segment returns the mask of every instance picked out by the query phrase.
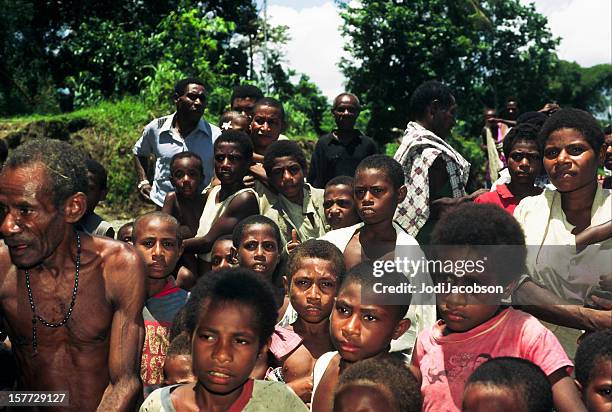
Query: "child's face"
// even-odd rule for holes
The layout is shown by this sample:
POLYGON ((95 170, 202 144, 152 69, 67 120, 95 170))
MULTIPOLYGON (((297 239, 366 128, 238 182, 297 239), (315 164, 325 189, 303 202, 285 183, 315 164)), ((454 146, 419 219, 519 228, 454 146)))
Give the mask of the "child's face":
POLYGON ((216 303, 208 303, 206 310, 200 310, 199 321, 192 338, 193 369, 199 383, 209 392, 226 395, 234 391, 239 390, 249 377, 257 361, 259 355, 265 354, 267 350, 267 345, 260 346, 260 331, 255 327, 257 320, 252 307, 237 302, 220 302, 216 303))
POLYGON ((94 174, 89 171, 87 173, 88 186, 87 195, 87 206, 86 213, 89 214, 93 213, 95 208, 101 200, 102 201, 106 196, 108 190, 101 189, 94 174))
POLYGON ((246 267, 264 276, 270 282, 280 258, 279 247, 274 231, 269 225, 263 224, 254 224, 246 227, 243 233, 242 239, 236 253, 238 261, 241 267, 246 267))
POLYGON ((350 362, 366 359, 387 351, 390 341, 397 338, 403 334, 410 324, 410 320, 402 320, 398 322, 397 308, 385 305, 361 304, 361 285, 355 282, 349 282, 339 292, 331 315, 330 326, 332 342, 343 359, 350 362))
POLYGON ((353 198, 353 192, 349 186, 345 185, 334 185, 326 188, 324 194, 324 202, 323 204, 326 220, 333 230, 354 225, 360 221, 355 206, 355 202, 353 198))
POLYGON ((510 388, 475 383, 467 386, 464 391, 462 410, 464 412, 479 412, 502 411, 507 411, 526 412, 529 410, 525 402, 522 397, 510 388))
POLYGON ((301 165, 291 156, 286 156, 284 157, 280 157, 274 160, 270 175, 268 178, 271 184, 278 192, 282 194, 288 199, 294 203, 301 204, 303 199, 304 173, 301 165))
POLYGON ((117 239, 123 242, 132 244, 133 242, 133 227, 130 223, 130 225, 124 226, 120 228, 117 235, 117 239))
POLYGON ((231 110, 239 112, 249 117, 249 118, 253 116, 254 106, 255 108, 256 99, 252 97, 237 97, 232 101, 231 106, 231 110))
POLYGON ((377 169, 362 169, 356 174, 355 179, 354 196, 358 213, 362 220, 366 224, 374 224, 392 220, 398 204, 405 198, 406 194, 405 185, 396 191, 391 181, 377 169))
POLYGON ((344 95, 334 101, 334 106, 332 109, 332 115, 333 115, 337 126, 339 130, 353 130, 356 121, 360 110, 358 102, 353 96, 344 95))
POLYGON ((225 239, 223 240, 217 240, 213 245, 211 252, 211 260, 212 270, 219 270, 225 268, 234 267, 232 252, 232 246, 233 244, 231 239, 225 239))
POLYGON ((323 259, 306 257, 301 259, 299 263, 299 269, 292 275, 289 293, 291 304, 298 314, 301 319, 309 323, 318 323, 326 319, 328 320, 334 304, 334 298, 336 294, 336 269, 331 262, 323 259))
POLYGON ((540 173, 541 167, 541 157, 537 145, 535 141, 517 140, 509 154, 508 163, 508 167, 512 182, 528 185, 533 185, 536 178, 540 173))
POLYGON ((177 193, 184 197, 191 198, 198 194, 198 188, 202 180, 202 165, 198 159, 191 157, 179 158, 173 162, 172 169, 171 182, 177 193))
POLYGON ((141 254, 144 259, 147 270, 147 274, 150 278, 157 279, 163 279, 170 275, 173 271, 182 252, 182 246, 177 243, 177 227, 167 220, 156 217, 149 217, 138 220, 135 232, 138 236, 134 240, 134 244, 136 248, 141 254))
POLYGON ((249 165, 239 147, 235 143, 223 142, 216 146, 214 154, 215 164, 215 172, 222 185, 231 185, 242 181, 247 171, 249 165))
POLYGON ((241 131, 246 133, 249 134, 250 130, 250 122, 248 117, 246 116, 236 116, 238 117, 234 117, 231 121, 231 130, 237 131, 241 131))
POLYGON ((374 411, 400 412, 393 400, 393 396, 389 390, 380 385, 361 383, 350 383, 342 386, 336 394, 334 398, 334 412, 374 411))
MULTIPOLYGON (((498 312, 501 295, 486 293, 439 293, 437 297, 438 312, 445 323, 446 328, 454 332, 464 332, 470 330, 492 318, 498 312)), ((446 285, 471 287, 476 286, 503 286, 497 276, 485 267, 485 271, 474 270, 469 273, 459 273, 460 277, 453 273, 431 273, 435 283, 446 285)), ((452 267, 459 268, 468 261, 475 262, 482 258, 466 247, 453 247, 448 250, 445 255, 437 259, 444 262, 454 262, 452 267)), ((452 265, 445 264, 445 268, 452 265)))
POLYGON ((166 357, 163 368, 164 378, 164 384, 165 386, 169 385, 191 383, 196 382, 197 380, 192 371, 192 357, 188 355, 175 355, 177 356, 166 357))
POLYGON ((283 120, 280 109, 266 105, 256 106, 251 123, 251 137, 257 153, 262 154, 264 153, 266 148, 272 143, 277 140, 283 129, 283 120))
POLYGON ((600 357, 600 358, 596 360, 594 369, 592 372, 592 376, 587 387, 583 391, 583 396, 587 407, 590 412, 609 412, 612 408, 612 358, 604 359, 600 357))
POLYGON ((570 192, 592 184, 596 181, 596 175, 599 162, 598 156, 583 135, 575 129, 564 128, 555 131, 550 134, 545 144, 544 151, 543 165, 553 184, 559 192, 570 192))

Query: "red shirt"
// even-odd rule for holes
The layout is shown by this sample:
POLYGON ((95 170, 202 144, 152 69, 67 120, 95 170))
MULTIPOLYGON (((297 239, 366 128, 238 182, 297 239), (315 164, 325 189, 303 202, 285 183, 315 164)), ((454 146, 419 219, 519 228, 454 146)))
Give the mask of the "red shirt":
POLYGON ((496 190, 492 192, 489 192, 481 195, 474 200, 474 202, 479 204, 488 203, 496 204, 508 212, 508 213, 513 214, 514 210, 521 200, 514 196, 509 190, 506 184, 496 185, 496 190))

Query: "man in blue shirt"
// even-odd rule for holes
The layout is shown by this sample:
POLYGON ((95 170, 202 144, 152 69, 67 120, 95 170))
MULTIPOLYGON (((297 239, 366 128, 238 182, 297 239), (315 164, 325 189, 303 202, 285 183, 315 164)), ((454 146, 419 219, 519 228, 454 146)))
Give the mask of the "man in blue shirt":
POLYGON ((214 173, 213 164, 213 142, 220 133, 219 128, 206 122, 202 117, 206 103, 206 90, 202 81, 194 78, 188 78, 180 81, 175 85, 174 98, 176 106, 176 112, 170 115, 155 119, 145 127, 142 135, 133 148, 135 169, 139 180, 138 189, 141 195, 146 198, 150 198, 158 207, 162 207, 166 194, 174 190, 170 180, 170 160, 175 154, 186 151, 197 153, 202 159, 204 171, 201 190, 208 185, 214 173), (148 160, 151 155, 156 159, 154 180, 152 185, 146 175, 148 160))

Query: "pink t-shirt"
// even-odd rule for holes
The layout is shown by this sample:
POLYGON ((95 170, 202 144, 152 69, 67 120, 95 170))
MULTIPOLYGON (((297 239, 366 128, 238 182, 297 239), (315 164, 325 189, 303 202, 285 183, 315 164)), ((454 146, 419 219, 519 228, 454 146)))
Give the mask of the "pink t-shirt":
POLYGON ((473 371, 481 364, 492 358, 505 356, 518 357, 528 360, 539 366, 547 376, 561 368, 567 368, 568 374, 572 371, 573 365, 555 336, 533 316, 520 311, 508 308, 486 322, 464 333, 452 333, 446 336, 442 335, 444 324, 441 319, 430 329, 423 331, 418 337, 412 362, 421 369, 422 379, 421 391, 424 399, 423 411, 445 412, 450 411, 460 411, 465 384, 473 371))

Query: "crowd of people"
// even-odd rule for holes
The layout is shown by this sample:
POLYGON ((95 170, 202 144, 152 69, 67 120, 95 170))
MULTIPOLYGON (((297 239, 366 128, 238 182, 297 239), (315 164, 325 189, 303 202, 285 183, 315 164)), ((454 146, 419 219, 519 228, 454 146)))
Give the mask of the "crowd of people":
MULTIPOLYGON (((608 411, 612 410, 612 178, 599 179, 600 166, 612 171, 612 130, 604 129, 588 112, 549 104, 537 112, 520 113, 516 99, 508 99, 502 118, 487 108, 481 144, 488 158, 488 188, 466 193, 471 164, 448 143, 458 103, 448 86, 436 81, 425 82, 410 96, 411 117, 394 157, 383 155, 374 141, 354 127, 361 110, 359 97, 347 92, 334 98, 332 111, 337 128, 319 139, 309 160, 298 143, 287 138, 284 105, 249 84, 236 87, 217 127, 203 119, 207 88, 202 81, 188 77, 174 85, 175 113, 150 121, 133 148, 138 194, 155 209, 116 229, 94 211, 108 191, 107 172, 99 162, 64 141, 33 139, 4 154, 0 178, 0 344, 1 354, 0 391, 67 393, 67 402, 27 403, 34 410, 47 406, 82 411, 414 411, 608 411), (424 264, 411 272, 401 259, 424 264)), ((1 398, 0 406, 19 407, 18 401, 1 398)))

